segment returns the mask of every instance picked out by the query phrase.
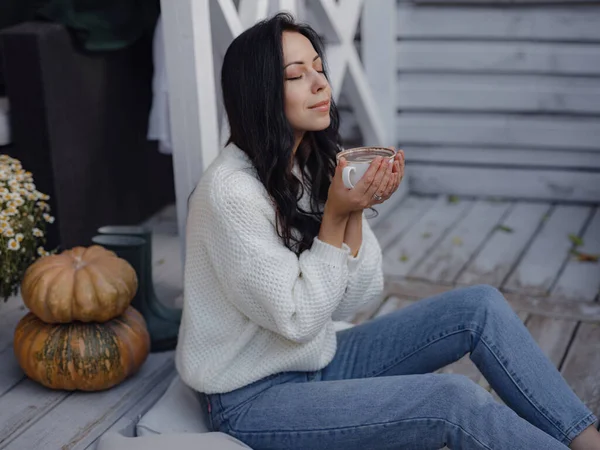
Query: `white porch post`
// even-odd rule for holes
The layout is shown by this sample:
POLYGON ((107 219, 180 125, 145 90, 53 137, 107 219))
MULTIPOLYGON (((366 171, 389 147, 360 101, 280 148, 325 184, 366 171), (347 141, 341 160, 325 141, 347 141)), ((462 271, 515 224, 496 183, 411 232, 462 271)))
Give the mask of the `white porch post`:
POLYGON ((172 132, 173 158, 178 228, 183 256, 185 247, 185 225, 187 214, 187 200, 204 170, 218 153, 219 143, 211 29, 210 22, 209 0, 161 0, 169 96, 170 120, 172 132))

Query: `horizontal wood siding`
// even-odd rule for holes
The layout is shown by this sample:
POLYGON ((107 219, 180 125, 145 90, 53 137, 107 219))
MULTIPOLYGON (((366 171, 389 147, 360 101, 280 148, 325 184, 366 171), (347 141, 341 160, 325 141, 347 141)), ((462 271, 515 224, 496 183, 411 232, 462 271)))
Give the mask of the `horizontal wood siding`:
POLYGON ((421 193, 503 196, 517 198, 593 202, 600 202, 600 54, 600 1, 573 2, 547 1, 498 1, 400 0, 398 4, 396 62, 398 82, 395 94, 397 101, 396 137, 398 145, 406 151, 411 190, 421 193))

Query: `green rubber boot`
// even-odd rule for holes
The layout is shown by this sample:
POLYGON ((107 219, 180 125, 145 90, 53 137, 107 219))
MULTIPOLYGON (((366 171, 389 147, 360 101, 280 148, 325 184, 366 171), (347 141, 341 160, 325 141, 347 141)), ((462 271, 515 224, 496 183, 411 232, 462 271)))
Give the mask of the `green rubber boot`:
POLYGON ((145 249, 148 242, 141 237, 122 235, 107 235, 93 236, 92 242, 114 252, 121 258, 127 261, 135 269, 138 279, 138 290, 130 305, 140 312, 144 318, 151 338, 151 352, 156 352, 172 350, 176 347, 179 329, 179 323, 167 319, 158 314, 151 304, 149 293, 146 267, 146 256, 145 249))
POLYGON ((182 310, 178 308, 173 308, 165 306, 158 298, 155 292, 153 280, 152 267, 152 234, 150 230, 141 226, 104 226, 97 230, 100 235, 115 235, 140 237, 145 239, 146 243, 144 247, 143 282, 147 292, 148 306, 155 315, 167 321, 180 325, 182 310))

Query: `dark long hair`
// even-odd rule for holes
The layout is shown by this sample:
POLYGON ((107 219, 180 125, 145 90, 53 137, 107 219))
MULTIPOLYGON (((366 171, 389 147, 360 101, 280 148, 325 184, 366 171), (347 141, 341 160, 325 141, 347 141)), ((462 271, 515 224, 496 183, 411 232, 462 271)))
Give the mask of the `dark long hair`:
POLYGON ((326 77, 323 45, 318 35, 310 26, 296 23, 290 14, 280 13, 269 19, 258 23, 241 34, 231 43, 225 55, 221 75, 222 92, 231 132, 228 144, 233 143, 247 154, 255 167, 259 178, 274 202, 277 214, 277 231, 286 246, 297 254, 311 247, 314 237, 318 235, 323 213, 321 209, 327 199, 328 190, 336 167, 336 154, 340 151, 339 114, 332 98, 330 109, 331 124, 325 130, 306 132, 295 155, 302 173, 307 173, 306 180, 310 193, 310 211, 305 211, 297 204, 304 191, 304 186, 292 172, 293 149, 295 142, 294 133, 284 113, 284 82, 282 38, 283 31, 292 31, 300 33, 306 37, 323 60, 326 77), (299 231, 298 236, 294 236, 293 229, 299 231))

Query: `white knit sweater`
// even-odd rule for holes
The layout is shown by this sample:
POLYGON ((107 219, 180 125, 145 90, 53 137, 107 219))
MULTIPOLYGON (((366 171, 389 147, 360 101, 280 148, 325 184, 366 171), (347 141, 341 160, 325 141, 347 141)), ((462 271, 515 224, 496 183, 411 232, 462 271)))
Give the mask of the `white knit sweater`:
MULTIPOLYGON (((347 319, 362 305, 381 294, 383 287, 381 248, 363 215, 363 243, 356 258, 352 257, 348 245, 338 248, 315 238, 311 247, 298 257, 284 245, 276 230, 276 217, 273 203, 245 153, 233 145, 225 148, 204 174, 190 200, 186 237, 186 256, 184 276, 184 307, 176 355, 176 367, 183 381, 196 390, 208 394, 229 392, 272 374, 287 371, 311 371, 323 368, 331 361, 336 351, 336 334, 332 321, 347 319)), ((309 198, 306 192, 299 204, 306 206, 309 198)))

